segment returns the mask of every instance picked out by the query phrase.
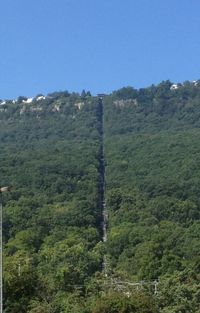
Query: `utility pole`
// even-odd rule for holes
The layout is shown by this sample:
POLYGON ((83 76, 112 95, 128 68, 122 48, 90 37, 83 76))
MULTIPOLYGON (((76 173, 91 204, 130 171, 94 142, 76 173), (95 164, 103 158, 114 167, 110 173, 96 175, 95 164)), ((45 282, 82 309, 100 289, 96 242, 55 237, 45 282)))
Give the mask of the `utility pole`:
POLYGON ((2 198, 2 194, 9 191, 9 187, 0 187, 0 313, 3 313, 3 239, 2 222, 2 215, 3 207, 2 198))

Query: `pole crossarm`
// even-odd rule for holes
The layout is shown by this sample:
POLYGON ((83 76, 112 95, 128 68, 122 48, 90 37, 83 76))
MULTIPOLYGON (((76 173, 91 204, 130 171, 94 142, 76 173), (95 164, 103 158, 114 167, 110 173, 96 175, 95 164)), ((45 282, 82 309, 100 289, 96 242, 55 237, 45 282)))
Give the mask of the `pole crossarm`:
POLYGON ((159 282, 158 280, 150 281, 143 281, 133 282, 116 278, 109 278, 111 279, 107 279, 104 283, 105 286, 113 288, 118 291, 126 291, 130 294, 136 289, 137 291, 148 288, 148 289, 152 287, 152 291, 156 296, 158 293, 158 288, 159 282))

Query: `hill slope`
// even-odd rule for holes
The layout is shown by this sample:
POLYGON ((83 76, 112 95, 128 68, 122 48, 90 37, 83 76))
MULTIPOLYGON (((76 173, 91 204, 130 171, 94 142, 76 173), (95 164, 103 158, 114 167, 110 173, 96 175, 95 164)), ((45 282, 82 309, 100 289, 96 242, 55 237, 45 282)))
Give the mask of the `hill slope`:
POLYGON ((175 88, 170 82, 166 81, 157 86, 136 90, 130 87, 121 89, 103 98, 103 111, 98 97, 91 97, 89 93, 80 96, 66 92, 55 93, 46 97, 40 96, 33 99, 20 98, 16 101, 0 102, 0 171, 1 185, 13 185, 12 192, 3 196, 4 208, 4 276, 5 312, 27 312, 31 313, 52 312, 113 312, 142 312, 198 312, 199 253, 200 207, 199 195, 200 183, 199 157, 200 153, 199 137, 200 133, 200 84, 187 82, 175 88), (119 284, 112 285, 111 277, 130 282, 147 281, 141 291, 124 290, 124 294, 119 292, 119 284), (106 208, 108 212, 108 241, 102 244, 102 201, 106 201, 106 208), (102 199, 102 151, 104 152, 105 170, 105 199, 102 199), (150 285, 155 280, 159 280, 158 288, 159 292, 154 298, 150 285), (108 274, 106 279, 102 272, 102 259, 106 255, 108 274), (126 293, 132 294, 128 299, 126 293))

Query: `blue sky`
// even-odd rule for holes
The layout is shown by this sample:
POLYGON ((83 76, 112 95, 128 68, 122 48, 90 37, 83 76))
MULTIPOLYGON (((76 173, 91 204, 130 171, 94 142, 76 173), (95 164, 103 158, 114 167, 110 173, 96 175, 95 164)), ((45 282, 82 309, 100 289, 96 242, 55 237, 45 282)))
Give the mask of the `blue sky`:
POLYGON ((144 87, 168 79, 177 82, 200 79, 200 0, 84 0, 2 0, 0 6, 1 13, 0 22, 0 99, 7 99, 14 98, 20 95, 33 96, 39 93, 46 93, 58 90, 80 91, 84 89, 89 90, 94 94, 101 92, 109 92, 124 86, 144 87))

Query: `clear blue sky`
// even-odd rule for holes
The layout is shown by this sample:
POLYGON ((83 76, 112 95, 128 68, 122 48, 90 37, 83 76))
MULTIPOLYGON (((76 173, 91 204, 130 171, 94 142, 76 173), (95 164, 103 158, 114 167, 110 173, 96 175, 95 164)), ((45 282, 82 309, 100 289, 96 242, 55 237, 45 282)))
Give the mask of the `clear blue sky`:
POLYGON ((46 93, 58 90, 81 91, 82 89, 91 90, 93 94, 100 92, 109 92, 121 87, 130 85, 138 88, 143 87, 168 79, 174 82, 200 79, 200 0, 194 0, 42 0, 2 0, 0 4, 1 15, 0 20, 0 99, 14 98, 20 95, 33 96, 38 93, 46 93))

